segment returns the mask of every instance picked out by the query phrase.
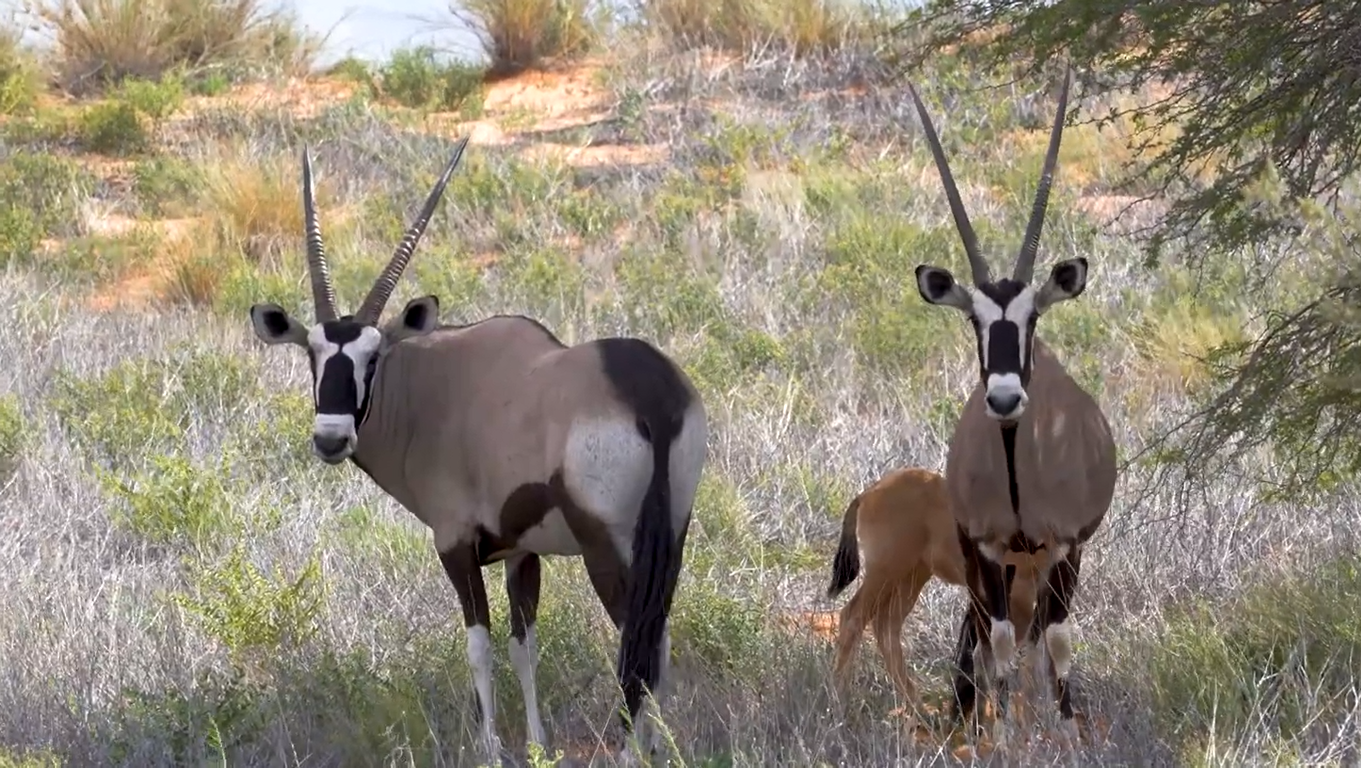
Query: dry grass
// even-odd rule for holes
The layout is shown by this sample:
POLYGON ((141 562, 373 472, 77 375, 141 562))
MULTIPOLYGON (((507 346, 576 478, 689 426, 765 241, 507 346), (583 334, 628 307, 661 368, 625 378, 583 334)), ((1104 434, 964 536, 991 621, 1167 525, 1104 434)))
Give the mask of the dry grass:
MULTIPOLYGON (((405 119, 323 83, 194 102, 137 158, 112 162, 40 140, 22 119, 0 126, 14 151, 0 159, 0 356, 0 659, 0 763, 51 754, 65 765, 475 765, 476 713, 456 601, 421 525, 357 469, 323 466, 306 451, 313 410, 304 354, 261 347, 250 334, 245 308, 267 299, 309 318, 298 182, 301 137, 314 146, 321 212, 341 304, 356 305, 459 136, 495 122, 497 140, 472 146, 391 305, 434 292, 452 323, 523 311, 571 342, 621 333, 647 337, 677 359, 697 382, 710 415, 711 441, 672 619, 676 683, 662 713, 680 754, 691 766, 948 765, 991 750, 939 727, 907 732, 876 654, 862 654, 850 693, 833 690, 822 588, 847 500, 893 465, 940 467, 958 403, 976 377, 974 341, 961 318, 921 302, 907 276, 919 261, 964 265, 927 149, 909 132, 911 103, 891 88, 858 80, 872 63, 853 47, 813 59, 767 48, 727 57, 720 67, 702 52, 615 50, 603 76, 584 71, 510 78, 487 88, 485 121, 405 119)), ((1239 475, 1219 476, 1181 517, 1166 490, 1140 500, 1148 466, 1125 470, 1113 509, 1085 555, 1076 611, 1078 703, 1090 728, 1072 762, 1083 765, 1353 764, 1361 711, 1356 620, 1361 493, 1347 485, 1307 505, 1265 498, 1239 475)), ((1142 270, 1140 249, 1096 207, 1068 203, 1110 199, 1113 172, 1097 135, 1077 130, 1059 173, 1039 266, 1083 254, 1094 268, 1084 296, 1046 315, 1038 330, 1105 408, 1124 457, 1183 412, 1211 382, 1187 358, 1242 327, 1243 285, 1225 254, 1195 294, 1183 269, 1142 270)), ((578 560, 548 558, 539 621, 539 691, 552 746, 570 753, 561 765, 608 764, 600 738, 614 739, 612 674, 617 638, 578 560)), ((990 253, 1010 253, 1024 224, 1045 128, 1034 109, 966 90, 967 74, 923 78, 924 99, 953 105, 940 122, 970 212, 990 253)), ((937 708, 946 700, 961 591, 929 584, 904 632, 925 697, 937 708)), ((517 765, 527 762, 519 687, 505 654, 507 602, 490 568, 500 735, 517 765)), ((1065 762, 1047 736, 1054 708, 1043 698, 1010 757, 1026 766, 1065 762)), ((1290 266, 1253 306, 1289 307, 1290 266)), ((1233 470, 1270 469, 1268 454, 1233 470)))
POLYGON ((80 94, 98 90, 128 78, 156 79, 176 69, 194 73, 215 69, 237 76, 253 71, 282 71, 285 75, 308 71, 321 42, 304 33, 288 14, 270 9, 260 0, 30 0, 31 11, 52 35, 55 46, 52 65, 54 81, 69 93, 80 94))
MULTIPOLYGON (((264 157, 252 156, 246 147, 222 148, 220 158, 207 167, 201 208, 210 213, 216 226, 216 238, 223 248, 240 253, 255 263, 271 263, 283 251, 295 245, 296 235, 304 224, 297 181, 300 156, 273 155, 264 157)), ((331 185, 324 178, 316 180, 319 205, 333 199, 330 193, 331 185)))
POLYGON ((774 45, 799 55, 831 51, 859 42, 866 32, 866 15, 862 6, 840 0, 712 0, 646 0, 642 4, 644 14, 664 38, 683 46, 708 46, 731 51, 748 51, 774 45))
POLYGON ((600 17, 595 0, 466 0, 453 14, 474 29, 489 60, 488 74, 495 76, 506 75, 541 66, 549 62, 578 56, 592 50, 601 41, 600 17))

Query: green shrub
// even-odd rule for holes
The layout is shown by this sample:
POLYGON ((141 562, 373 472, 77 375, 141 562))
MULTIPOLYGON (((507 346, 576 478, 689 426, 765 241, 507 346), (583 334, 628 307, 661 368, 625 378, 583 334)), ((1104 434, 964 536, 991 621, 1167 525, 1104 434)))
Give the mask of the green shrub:
POLYGON ((1361 603, 1361 559, 1349 556, 1308 574, 1278 578, 1250 587, 1222 604, 1199 601, 1173 612, 1165 632, 1150 642, 1148 671, 1157 718, 1172 736, 1180 741, 1211 738, 1230 744, 1236 735, 1263 728, 1280 737, 1298 737, 1306 728, 1339 725, 1357 705, 1356 671, 1361 663, 1361 616, 1355 608, 1361 603))
POLYGON ((311 556, 295 576, 289 577, 279 569, 268 575, 249 560, 239 543, 217 562, 195 564, 189 575, 192 591, 172 594, 171 599, 193 619, 201 631, 220 642, 238 663, 254 665, 280 652, 300 647, 315 633, 324 598, 324 584, 319 557, 311 556))
POLYGON ((191 209, 205 186, 202 172, 193 164, 181 158, 162 155, 137 161, 133 171, 133 190, 143 210, 148 214, 158 217, 186 215, 191 209))
POLYGON ((116 98, 130 105, 138 111, 146 115, 154 122, 158 122, 172 113, 183 103, 185 92, 184 80, 177 75, 164 77, 159 82, 134 78, 123 81, 115 92, 116 98))
POLYGON ((144 152, 150 145, 151 137, 136 108, 124 101, 111 101, 98 104, 85 111, 80 118, 78 131, 82 144, 90 151, 120 156, 144 152))
POLYGON ((225 538, 243 531, 242 521, 233 514, 231 495, 224 480, 224 467, 200 467, 186 457, 157 455, 150 458, 148 471, 136 473, 130 480, 108 472, 101 472, 101 484, 106 492, 121 502, 113 514, 114 524, 157 547, 173 548, 185 545, 196 551, 210 548, 225 538))
POLYGON ((6 25, 0 32, 0 115, 21 114, 30 111, 35 104, 42 85, 38 69, 31 55, 21 47, 20 37, 14 27, 6 25))
POLYGON ((414 48, 397 50, 380 70, 382 94, 405 106, 421 109, 458 110, 466 106, 475 108, 480 102, 480 89, 484 71, 475 65, 457 61, 443 63, 437 60, 434 49, 428 46, 419 46, 414 48))
POLYGON ((18 397, 11 393, 0 395, 0 482, 6 481, 17 469, 22 460, 30 435, 28 425, 24 417, 18 397))
POLYGON ((0 263, 28 259, 42 238, 67 236, 74 233, 79 203, 94 190, 94 178, 76 163, 51 155, 20 150, 0 161, 0 199, 6 200, 6 205, 0 208, 0 263))

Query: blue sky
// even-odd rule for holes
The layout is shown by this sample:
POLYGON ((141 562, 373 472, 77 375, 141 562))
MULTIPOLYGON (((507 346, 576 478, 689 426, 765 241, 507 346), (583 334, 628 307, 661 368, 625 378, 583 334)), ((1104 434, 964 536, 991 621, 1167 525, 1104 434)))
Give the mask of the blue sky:
MULTIPOLYGON (((364 59, 383 59, 395 49, 409 45, 428 43, 466 58, 482 58, 476 38, 470 30, 458 22, 449 11, 449 0, 281 0, 271 5, 292 9, 304 25, 320 33, 331 32, 322 63, 336 60, 351 52, 364 59)), ((22 5, 22 0, 0 0, 0 19, 6 20, 22 5)), ((26 35, 33 43, 42 44, 42 37, 26 35)))

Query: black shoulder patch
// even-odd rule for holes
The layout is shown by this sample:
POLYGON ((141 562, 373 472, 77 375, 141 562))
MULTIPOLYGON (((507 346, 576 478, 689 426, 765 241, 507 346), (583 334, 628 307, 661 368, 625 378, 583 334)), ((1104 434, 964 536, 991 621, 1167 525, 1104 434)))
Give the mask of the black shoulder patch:
POLYGON ((588 342, 599 351, 603 372, 619 398, 635 413, 641 436, 650 441, 656 439, 671 440, 679 428, 685 413, 691 404, 692 397, 676 364, 650 343, 636 338, 611 337, 588 342))

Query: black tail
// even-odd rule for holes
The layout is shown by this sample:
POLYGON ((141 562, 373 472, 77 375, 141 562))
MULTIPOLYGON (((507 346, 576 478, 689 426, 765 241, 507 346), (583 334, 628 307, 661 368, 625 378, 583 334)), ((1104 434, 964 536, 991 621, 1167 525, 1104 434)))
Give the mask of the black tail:
POLYGON ((650 438, 654 460, 654 471, 642 505, 633 536, 631 571, 627 591, 627 612, 622 631, 617 673, 624 694, 629 721, 636 722, 645 691, 654 690, 660 677, 662 638, 671 607, 682 562, 681 543, 672 527, 669 468, 671 443, 679 431, 680 423, 654 424, 648 425, 640 421, 640 431, 650 438))
POLYGON ((832 581, 827 591, 827 598, 836 598, 857 576, 860 568, 857 534, 857 522, 860 497, 856 497, 850 504, 844 514, 839 545, 833 561, 832 581))

